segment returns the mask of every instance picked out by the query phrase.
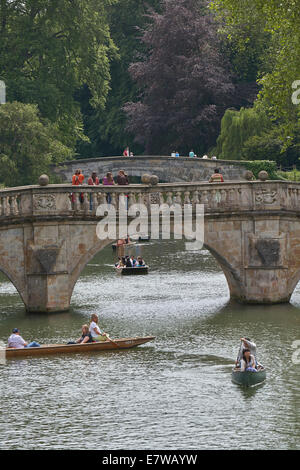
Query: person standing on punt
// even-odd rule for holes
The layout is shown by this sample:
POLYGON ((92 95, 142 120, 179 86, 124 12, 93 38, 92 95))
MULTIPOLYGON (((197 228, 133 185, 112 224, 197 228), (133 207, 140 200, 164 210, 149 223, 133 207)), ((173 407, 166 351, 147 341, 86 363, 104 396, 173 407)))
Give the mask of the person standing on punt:
POLYGON ((238 365, 242 359, 244 351, 247 349, 249 349, 252 356, 253 355, 255 358, 256 361, 256 344, 249 338, 241 338, 240 351, 239 349, 238 357, 236 363, 236 365, 238 365))
POLYGON ((8 348, 20 349, 24 348, 33 347, 40 347, 40 344, 36 342, 35 341, 28 344, 21 336, 18 328, 14 328, 12 332, 12 333, 8 339, 8 348))
POLYGON ((91 322, 89 327, 89 331, 91 334, 93 342, 94 341, 98 342, 107 340, 107 336, 106 333, 102 332, 98 324, 98 318, 97 314, 93 314, 91 317, 91 322))

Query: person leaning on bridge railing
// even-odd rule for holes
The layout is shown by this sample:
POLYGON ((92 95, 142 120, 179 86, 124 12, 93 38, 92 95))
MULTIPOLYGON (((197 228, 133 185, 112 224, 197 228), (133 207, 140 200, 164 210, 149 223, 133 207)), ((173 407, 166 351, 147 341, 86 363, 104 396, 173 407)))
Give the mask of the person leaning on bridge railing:
MULTIPOLYGON (((74 174, 72 178, 72 184, 73 186, 77 186, 82 185, 85 178, 83 174, 81 169, 77 169, 74 174)), ((75 201, 75 194, 73 193, 72 192, 71 197, 72 203, 76 202, 75 201)), ((79 198, 81 203, 82 201, 83 203, 83 193, 81 193, 79 198)))
POLYGON ((210 183, 224 182, 224 179, 218 168, 216 168, 215 171, 215 173, 210 177, 209 182, 210 183))
MULTIPOLYGON (((96 172, 92 172, 91 176, 88 179, 88 185, 91 186, 99 186, 100 182, 96 172)), ((94 209, 93 208, 93 198, 92 194, 89 194, 90 210, 94 209)))

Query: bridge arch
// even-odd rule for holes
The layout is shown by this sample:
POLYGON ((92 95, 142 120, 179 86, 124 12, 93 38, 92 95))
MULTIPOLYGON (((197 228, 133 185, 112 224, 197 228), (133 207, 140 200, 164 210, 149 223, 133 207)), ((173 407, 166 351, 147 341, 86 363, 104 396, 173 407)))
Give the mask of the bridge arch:
POLYGON ((21 280, 20 282, 16 277, 16 275, 12 273, 6 268, 0 265, 0 272, 4 274, 6 277, 11 283, 15 288, 24 304, 25 306, 27 302, 27 296, 25 291, 24 293, 24 288, 21 284, 21 280))
MULTIPOLYGON (((231 298, 238 298, 242 295, 245 295, 243 287, 243 283, 239 272, 235 267, 219 249, 208 242, 203 244, 203 248, 208 250, 217 262, 225 277, 229 290, 231 298)), ((117 240, 107 240, 101 241, 97 239, 95 243, 80 257, 70 276, 69 293, 69 302, 71 302, 71 298, 76 284, 82 272, 89 262, 99 253, 105 248, 117 240)))

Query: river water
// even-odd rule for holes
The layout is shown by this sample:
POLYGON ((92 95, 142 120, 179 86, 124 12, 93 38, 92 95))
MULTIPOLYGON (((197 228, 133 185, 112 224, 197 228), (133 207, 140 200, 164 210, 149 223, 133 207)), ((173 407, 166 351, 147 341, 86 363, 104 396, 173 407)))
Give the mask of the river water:
POLYGON ((114 259, 111 247, 107 247, 90 262, 75 286, 70 313, 32 316, 25 313, 22 302, 11 283, 2 276, 0 280, 0 340, 6 341, 13 327, 19 327, 25 339, 38 341, 42 343, 66 342, 80 336, 81 325, 89 320, 91 313, 99 313, 101 327, 113 337, 155 335, 157 340, 133 350, 105 353, 10 360, 0 367, 0 449, 295 449, 299 449, 300 365, 292 362, 293 342, 300 339, 300 285, 295 291, 291 304, 275 306, 243 306, 230 303, 226 280, 212 256, 206 250, 196 253, 186 252, 182 241, 147 243, 134 249, 134 254, 142 253, 152 268, 148 276, 118 277, 113 270, 114 259), (236 357, 241 335, 253 338, 258 345, 258 359, 269 368, 267 381, 257 388, 245 389, 231 383, 231 366, 236 357))

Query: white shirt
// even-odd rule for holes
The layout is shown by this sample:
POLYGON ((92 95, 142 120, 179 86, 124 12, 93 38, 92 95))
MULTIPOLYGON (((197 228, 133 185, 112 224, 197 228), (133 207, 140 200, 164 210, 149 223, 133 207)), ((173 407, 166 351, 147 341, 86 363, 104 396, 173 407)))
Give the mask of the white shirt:
POLYGON ((246 367, 250 367, 255 368, 256 366, 254 357, 251 354, 250 358, 250 362, 249 360, 248 366, 243 358, 241 361, 241 366, 240 370, 243 371, 245 371, 246 367))
POLYGON ((96 322, 92 321, 94 322, 91 322, 89 329, 90 332, 92 337, 94 338, 102 334, 100 329, 99 328, 99 327, 96 322), (98 333, 95 332, 95 328, 98 332, 98 333))
POLYGON ((25 341, 20 335, 16 334, 13 334, 9 337, 8 342, 8 347, 11 348, 15 348, 17 349, 24 348, 26 343, 25 341))

